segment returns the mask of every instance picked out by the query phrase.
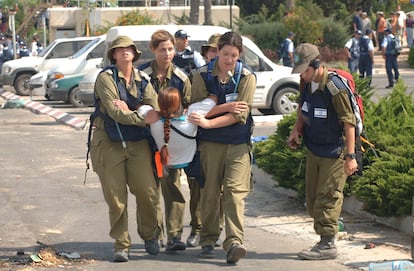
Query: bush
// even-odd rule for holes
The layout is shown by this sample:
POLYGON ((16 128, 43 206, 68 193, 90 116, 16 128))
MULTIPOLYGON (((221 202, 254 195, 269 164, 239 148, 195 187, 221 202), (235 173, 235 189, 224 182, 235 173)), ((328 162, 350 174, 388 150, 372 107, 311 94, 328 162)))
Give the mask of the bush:
POLYGON ((379 101, 378 105, 369 110, 365 123, 365 129, 371 141, 377 143, 375 148, 380 158, 370 157, 372 163, 364 172, 363 176, 355 179, 352 187, 352 191, 364 204, 364 209, 378 216, 411 215, 412 199, 414 191, 414 161, 413 157, 414 149, 414 102, 411 96, 406 94, 407 88, 400 79, 391 94, 379 101))

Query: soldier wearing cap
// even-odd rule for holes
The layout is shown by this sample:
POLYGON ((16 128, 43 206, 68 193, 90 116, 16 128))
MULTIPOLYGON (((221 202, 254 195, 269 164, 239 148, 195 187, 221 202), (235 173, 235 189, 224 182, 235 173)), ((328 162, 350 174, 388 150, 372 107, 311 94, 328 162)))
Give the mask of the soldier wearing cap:
POLYGON ((191 74, 191 71, 194 69, 205 65, 205 61, 199 52, 193 51, 189 45, 188 38, 190 37, 187 32, 181 29, 177 31, 174 35, 176 39, 175 50, 176 48, 176 53, 173 60, 174 64, 183 69, 187 74, 191 74))
POLYGON ((146 137, 145 122, 144 117, 137 113, 137 109, 140 105, 147 104, 158 110, 157 94, 148 80, 148 76, 133 67, 133 62, 137 61, 141 53, 136 47, 133 41, 127 36, 119 36, 113 40, 107 56, 112 65, 104 69, 98 76, 95 83, 94 91, 97 102, 95 114, 93 136, 91 143, 91 159, 94 171, 98 174, 105 200, 109 208, 110 236, 115 240, 113 261, 118 262, 128 261, 131 239, 128 229, 128 214, 127 210, 128 190, 135 196, 137 212, 134 212, 138 225, 138 233, 145 242, 145 250, 152 255, 156 255, 160 252, 157 237, 159 230, 157 223, 157 205, 159 201, 158 186, 154 177, 152 165, 152 153, 146 137), (131 110, 121 110, 122 106, 126 106, 131 110))
POLYGON ((399 41, 397 37, 393 34, 391 28, 385 28, 385 35, 384 39, 382 43, 382 54, 385 61, 386 71, 388 79, 389 84, 384 88, 392 88, 394 85, 394 79, 396 82, 399 78, 399 71, 397 58, 398 58, 399 53, 396 47, 399 41))
POLYGON ((289 32, 286 38, 283 42, 283 52, 282 57, 283 61, 283 65, 289 67, 293 67, 294 63, 294 44, 293 40, 295 36, 296 35, 292 32, 289 32))
POLYGON ((371 37, 372 35, 372 31, 371 29, 367 29, 365 33, 360 39, 359 43, 360 49, 359 68, 359 72, 360 78, 363 78, 368 77, 369 79, 368 85, 370 86, 371 85, 374 60, 374 47, 373 42, 371 37))
POLYGON ((358 70, 359 63, 360 51, 359 41, 362 34, 361 30, 356 30, 353 37, 346 42, 345 47, 347 49, 348 55, 348 67, 351 73, 357 72, 358 70))
POLYGON ((296 48, 295 55, 298 60, 293 67, 292 73, 300 73, 301 79, 300 105, 298 109, 297 119, 288 139, 288 146, 295 150, 302 140, 308 151, 306 158, 306 204, 308 212, 313 219, 315 232, 320 236, 320 241, 310 249, 299 253, 300 258, 310 260, 320 260, 333 259, 337 257, 337 250, 335 246, 335 237, 338 231, 338 224, 343 202, 343 190, 348 176, 353 174, 357 169, 357 163, 355 159, 355 126, 356 122, 344 82, 340 80, 338 75, 330 71, 320 63, 320 54, 317 46, 307 43, 303 43, 296 48))
POLYGON ((211 61, 212 59, 216 57, 217 53, 217 44, 219 39, 221 35, 220 33, 216 33, 216 34, 211 35, 209 39, 208 40, 207 44, 202 45, 201 48, 201 54, 204 58, 206 62, 207 63, 211 61))

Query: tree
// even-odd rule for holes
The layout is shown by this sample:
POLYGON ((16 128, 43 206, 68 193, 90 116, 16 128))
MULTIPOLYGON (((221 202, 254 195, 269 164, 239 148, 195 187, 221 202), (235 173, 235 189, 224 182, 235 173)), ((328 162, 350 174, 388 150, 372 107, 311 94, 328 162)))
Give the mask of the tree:
POLYGON ((199 22, 199 12, 200 0, 192 0, 190 3, 190 16, 189 23, 192 24, 198 24, 199 22))
POLYGON ((204 25, 213 25, 212 20, 212 13, 211 9, 212 5, 212 0, 204 0, 204 14, 205 18, 204 25))

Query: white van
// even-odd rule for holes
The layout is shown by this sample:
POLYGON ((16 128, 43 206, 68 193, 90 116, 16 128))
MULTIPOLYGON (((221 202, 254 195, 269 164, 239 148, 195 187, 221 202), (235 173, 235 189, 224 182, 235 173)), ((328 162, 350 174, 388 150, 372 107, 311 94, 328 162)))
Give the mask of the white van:
MULTIPOLYGON (((264 113, 288 114, 296 111, 298 105, 292 97, 296 97, 299 89, 299 74, 291 74, 291 68, 275 64, 263 54, 263 53, 248 37, 243 37, 244 52, 241 57, 244 62, 254 71, 257 77, 257 82, 256 91, 254 96, 253 107, 264 113)), ((201 45, 206 44, 208 39, 212 34, 219 33, 224 33, 231 30, 226 28, 217 26, 191 25, 138 25, 134 26, 119 26, 113 27, 108 30, 105 42, 105 51, 107 51, 112 41, 119 35, 126 35, 131 37, 142 54, 137 62, 138 65, 154 58, 153 54, 149 48, 151 36, 155 31, 162 29, 166 30, 173 34, 179 29, 183 29, 189 34, 189 44, 193 50, 200 51, 201 45)), ((85 82, 83 79, 80 86, 80 91, 85 97, 85 93, 81 86, 83 85, 91 86, 90 82, 85 82)), ((104 53, 104 66, 110 64, 104 53)))
POLYGON ((58 65, 50 69, 47 74, 47 77, 44 82, 44 86, 46 94, 45 96, 50 100, 56 100, 71 103, 77 107, 84 107, 83 103, 77 99, 78 85, 80 80, 93 69, 102 62, 104 51, 104 42, 106 35, 97 37, 80 50, 70 57, 65 59, 62 59, 58 65))
POLYGON ((58 65, 61 59, 71 56, 87 44, 96 37, 78 37, 76 38, 65 38, 57 39, 50 44, 36 56, 30 57, 26 57, 14 60, 8 61, 4 63, 1 71, 0 80, 2 83, 4 88, 13 87, 18 94, 23 95, 29 95, 30 93, 27 82, 31 76, 45 70, 48 70, 54 66, 58 65))

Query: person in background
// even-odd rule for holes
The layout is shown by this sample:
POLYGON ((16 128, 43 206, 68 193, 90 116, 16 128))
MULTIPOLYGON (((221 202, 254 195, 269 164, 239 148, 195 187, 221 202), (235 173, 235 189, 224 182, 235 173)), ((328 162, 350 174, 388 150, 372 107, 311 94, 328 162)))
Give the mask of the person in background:
POLYGON ((404 36, 406 28, 406 24, 407 16, 405 12, 401 10, 401 6, 399 5, 397 5, 397 9, 396 13, 398 14, 398 22, 399 30, 397 38, 399 38, 401 46, 402 47, 404 43, 404 36))
POLYGON ((125 262, 129 260, 129 251, 131 247, 131 239, 128 229, 128 189, 135 197, 137 226, 139 236, 145 241, 145 251, 151 255, 159 255, 159 246, 157 238, 159 231, 157 216, 157 205, 159 201, 159 192, 157 183, 154 176, 152 164, 152 153, 147 139, 146 124, 143 116, 135 110, 144 104, 150 105, 158 110, 157 99, 157 94, 150 83, 148 76, 133 67, 133 62, 137 61, 141 53, 131 39, 127 36, 118 36, 113 40, 107 53, 108 58, 113 64, 99 74, 95 83, 94 92, 97 102, 96 111, 97 115, 93 122, 94 128, 91 143, 91 158, 93 169, 99 177, 105 201, 109 208, 110 236, 115 240, 113 262, 125 262), (119 102, 127 104, 129 111, 119 110, 118 106, 119 102))
POLYGON ((372 29, 372 24, 370 18, 368 16, 367 12, 362 12, 361 15, 362 23, 362 27, 361 31, 364 35, 365 34, 367 29, 372 29))
POLYGON ((31 52, 32 56, 36 56, 41 52, 42 48, 42 46, 40 42, 38 34, 34 34, 32 38, 31 47, 31 52))
POLYGON ((372 81, 372 75, 374 59, 374 48, 371 36, 372 34, 372 30, 368 29, 367 28, 365 35, 363 35, 360 39, 359 44, 360 48, 359 69, 359 74, 360 78, 364 78, 366 77, 370 78, 369 81, 368 86, 370 86, 372 81))
POLYGON ((298 256, 303 259, 310 260, 320 260, 335 259, 337 255, 337 249, 335 245, 335 237, 338 232, 338 221, 341 211, 344 197, 343 192, 347 177, 353 174, 357 169, 357 163, 355 157, 355 127, 356 121, 345 84, 337 75, 329 73, 327 67, 320 64, 320 53, 318 47, 309 43, 303 43, 297 47, 295 52, 299 60, 293 68, 292 73, 300 73, 301 80, 300 103, 295 124, 288 138, 287 143, 290 148, 296 149, 302 140, 308 151, 306 155, 305 191, 306 207, 309 214, 313 219, 314 230, 320 237, 320 241, 310 249, 301 251, 298 256))
MULTIPOLYGON (((151 82, 157 93, 168 87, 174 87, 180 91, 182 106, 185 110, 189 106, 191 97, 191 83, 189 77, 179 68, 173 62, 175 51, 174 47, 176 41, 172 34, 165 30, 159 30, 153 33, 150 43, 150 48, 154 55, 155 59, 139 66, 139 69, 147 73, 151 77, 151 82)), ((167 236, 168 241, 165 250, 171 252, 181 250, 185 250, 186 246, 181 240, 183 229, 183 224, 185 208, 185 199, 181 189, 181 176, 182 170, 179 168, 168 168, 168 176, 160 180, 161 189, 164 200, 164 205, 167 236)), ((159 223, 162 229, 163 222, 162 212, 159 215, 159 223)), ((159 212, 161 212, 161 206, 158 206, 159 212)), ((158 239, 163 239, 161 234, 158 239)))
POLYGON ((208 40, 207 44, 202 45, 201 48, 201 54, 204 58, 206 63, 210 62, 210 61, 216 57, 217 53, 217 43, 221 35, 220 33, 216 33, 216 34, 211 35, 208 40))
POLYGON ((414 46, 414 17, 413 13, 409 13, 407 16, 406 25, 407 48, 413 48, 414 46))
POLYGON ((396 82, 399 78, 398 60, 397 62, 397 60, 398 54, 394 48, 393 47, 393 39, 396 38, 393 33, 391 29, 387 28, 385 31, 386 36, 385 37, 382 44, 383 51, 382 53, 384 59, 385 59, 387 78, 388 76, 388 85, 384 88, 392 88, 394 85, 394 79, 396 82))
POLYGON ((199 52, 193 51, 189 45, 188 36, 187 32, 181 29, 175 32, 174 36, 176 39, 175 47, 176 51, 173 61, 174 64, 182 69, 190 76, 192 70, 199 67, 205 65, 205 61, 199 52))
POLYGON ((387 28, 390 28, 393 34, 396 35, 398 33, 399 29, 398 20, 398 16, 396 12, 391 12, 390 15, 391 15, 391 19, 390 26, 387 26, 387 28))
POLYGON ((201 191, 201 214, 202 226, 200 234, 200 244, 202 248, 199 257, 208 258, 215 258, 214 247, 220 235, 220 203, 221 193, 224 193, 222 201, 225 219, 225 231, 226 235, 223 245, 226 255, 226 262, 233 265, 246 255, 247 250, 243 243, 244 239, 244 200, 251 189, 251 145, 250 141, 253 125, 253 120, 250 112, 256 85, 256 76, 238 60, 243 50, 242 37, 232 30, 223 34, 218 41, 218 53, 216 58, 193 75, 192 94, 192 102, 198 102, 210 96, 217 96, 217 104, 205 117, 193 112, 189 117, 189 121, 199 126, 198 140, 202 169, 205 179, 205 184, 201 191))
POLYGON ((359 60, 360 54, 359 41, 362 34, 361 30, 356 30, 353 37, 346 42, 345 47, 347 49, 348 55, 348 67, 351 73, 354 73, 358 71, 359 60))
POLYGON ((289 32, 285 40, 284 39, 284 43, 283 50, 284 48, 283 59, 283 65, 289 67, 293 67, 294 63, 294 44, 293 39, 295 36, 296 35, 292 32, 289 32))
POLYGON ((357 8, 353 15, 352 21, 352 25, 353 29, 354 32, 358 30, 362 31, 362 22, 361 15, 363 11, 361 7, 357 8))
POLYGON ((386 25, 386 21, 384 17, 384 13, 382 11, 378 11, 377 14, 378 17, 377 22, 376 28, 378 41, 378 51, 382 51, 381 45, 385 35, 384 30, 385 32, 386 25))

